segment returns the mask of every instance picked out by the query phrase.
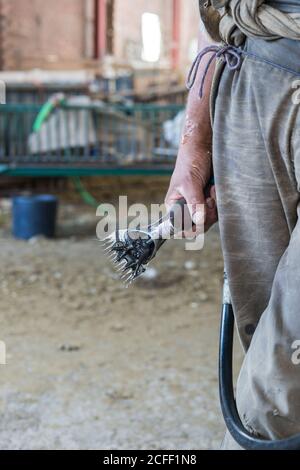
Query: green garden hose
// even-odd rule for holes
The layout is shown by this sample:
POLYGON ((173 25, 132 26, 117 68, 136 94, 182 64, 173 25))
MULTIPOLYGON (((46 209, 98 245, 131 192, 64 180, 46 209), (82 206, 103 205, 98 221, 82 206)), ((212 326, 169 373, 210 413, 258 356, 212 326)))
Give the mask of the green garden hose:
POLYGON ((84 186, 79 176, 75 176, 71 178, 71 179, 77 192, 79 193, 83 201, 84 202, 89 205, 96 208, 100 205, 99 204, 95 198, 88 191, 84 186))
POLYGON ((66 99, 65 95, 62 93, 58 93, 54 95, 42 106, 34 122, 33 126, 33 130, 34 132, 38 132, 40 131, 43 124, 53 112, 53 110, 65 103, 66 99))

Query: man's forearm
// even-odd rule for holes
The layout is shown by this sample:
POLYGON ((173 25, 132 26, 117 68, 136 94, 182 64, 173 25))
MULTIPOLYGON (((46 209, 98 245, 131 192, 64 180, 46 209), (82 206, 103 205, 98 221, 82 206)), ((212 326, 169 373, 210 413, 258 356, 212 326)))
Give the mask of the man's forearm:
MULTIPOLYGON (((189 146, 192 152, 200 148, 211 148, 212 136, 212 132, 210 118, 210 94, 214 70, 214 64, 212 64, 206 76, 204 87, 203 97, 199 99, 199 92, 201 85, 203 75, 209 58, 203 58, 198 70, 197 77, 194 85, 189 94, 186 111, 186 119, 181 146, 189 146)), ((199 51, 212 43, 205 34, 201 32, 199 36, 199 51)))
MULTIPOLYGON (((175 201, 182 198, 186 200, 193 222, 202 229, 208 230, 217 220, 217 212, 216 208, 214 187, 210 187, 209 196, 206 191, 208 183, 211 177, 212 165, 212 132, 210 118, 210 95, 214 69, 214 65, 211 66, 207 74, 205 74, 208 59, 204 58, 200 64, 194 86, 189 94, 186 112, 186 120, 175 168, 172 176, 168 192, 166 196, 166 205, 171 208, 175 201), (206 75, 202 98, 199 97, 199 92, 204 74, 206 75)), ((213 43, 203 33, 200 35, 199 50, 213 43)))

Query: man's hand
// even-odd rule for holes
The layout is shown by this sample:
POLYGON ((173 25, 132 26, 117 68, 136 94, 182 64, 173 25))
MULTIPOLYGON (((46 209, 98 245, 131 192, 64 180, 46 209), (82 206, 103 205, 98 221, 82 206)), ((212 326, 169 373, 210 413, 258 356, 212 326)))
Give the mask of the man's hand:
POLYGON ((218 220, 217 212, 215 186, 208 186, 211 174, 211 151, 207 148, 198 149, 193 156, 188 149, 181 147, 177 160, 176 166, 173 174, 165 201, 168 208, 172 207, 178 199, 184 198, 188 205, 193 222, 200 228, 204 226, 205 232, 218 220), (189 151, 188 155, 184 154, 189 151))

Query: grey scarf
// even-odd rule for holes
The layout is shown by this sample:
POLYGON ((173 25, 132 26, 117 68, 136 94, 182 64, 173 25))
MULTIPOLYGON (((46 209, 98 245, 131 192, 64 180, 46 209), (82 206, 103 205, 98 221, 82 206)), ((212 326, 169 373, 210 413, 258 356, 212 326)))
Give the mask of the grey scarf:
POLYGON ((273 40, 281 38, 287 38, 296 40, 300 40, 300 13, 284 13, 266 4, 264 0, 211 0, 213 7, 220 11, 221 17, 219 28, 220 35, 223 41, 229 44, 240 45, 244 42, 245 36, 258 38, 266 40, 273 40))

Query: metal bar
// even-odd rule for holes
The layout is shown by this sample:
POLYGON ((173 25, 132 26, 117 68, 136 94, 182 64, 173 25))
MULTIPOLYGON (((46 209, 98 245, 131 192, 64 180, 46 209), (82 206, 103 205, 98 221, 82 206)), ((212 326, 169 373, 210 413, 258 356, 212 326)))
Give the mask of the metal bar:
POLYGON ((147 168, 129 167, 113 167, 111 166, 107 168, 87 167, 61 167, 57 166, 53 167, 31 166, 16 167, 8 165, 0 165, 0 177, 2 173, 8 176, 39 177, 43 176, 52 177, 89 176, 167 176, 171 175, 173 171, 173 167, 151 167, 147 168))

